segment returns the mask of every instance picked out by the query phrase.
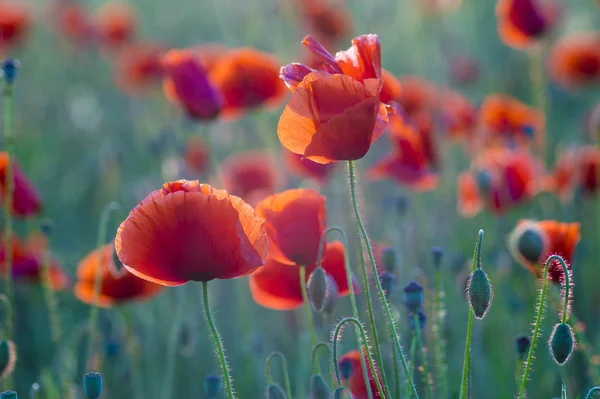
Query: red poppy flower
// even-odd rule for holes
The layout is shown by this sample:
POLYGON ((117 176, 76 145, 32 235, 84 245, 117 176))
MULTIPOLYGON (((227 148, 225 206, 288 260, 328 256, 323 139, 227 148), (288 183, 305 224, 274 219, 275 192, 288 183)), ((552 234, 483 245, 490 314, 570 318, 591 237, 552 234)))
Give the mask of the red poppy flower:
POLYGON ((219 113, 222 107, 223 101, 221 96, 210 79, 206 70, 197 57, 191 50, 171 50, 162 57, 162 63, 166 77, 163 83, 163 88, 165 95, 171 102, 182 106, 190 117, 199 120, 207 120, 214 119, 219 113))
POLYGON ((114 245, 112 242, 92 251, 82 259, 77 268, 77 281, 74 287, 74 294, 81 301, 91 305, 95 304, 94 290, 98 273, 100 277, 100 288, 97 300, 98 306, 108 308, 128 301, 148 299, 156 295, 162 290, 163 286, 137 277, 124 268, 118 271, 113 260, 114 245))
POLYGON ((478 123, 482 130, 481 137, 478 137, 479 144, 485 146, 492 146, 499 143, 501 147, 505 146, 524 145, 530 143, 544 128, 544 117, 539 111, 529 106, 510 96, 501 94, 493 94, 486 97, 479 111, 478 123))
POLYGON ((376 35, 364 35, 353 39, 351 48, 337 53, 335 58, 315 40, 308 35, 302 43, 311 51, 323 59, 322 68, 326 71, 315 71, 304 65, 294 63, 281 68, 281 77, 294 93, 288 104, 284 110, 278 125, 278 136, 283 146, 293 152, 319 163, 327 163, 343 160, 354 160, 362 158, 368 151, 372 143, 381 136, 388 121, 388 109, 380 100, 380 93, 382 86, 379 42, 376 35))
POLYGON ((565 88, 572 89, 585 87, 590 84, 594 84, 600 82, 600 32, 590 32, 588 33, 579 33, 561 38, 553 47, 549 56, 549 73, 551 78, 557 83, 565 88))
MULTIPOLYGON (((14 186, 12 210, 14 216, 21 217, 30 217, 38 214, 42 207, 42 201, 37 191, 31 182, 27 178, 16 161, 12 161, 13 188, 14 186)), ((6 152, 0 152, 0 194, 3 200, 6 196, 6 168, 10 159, 6 152)))
POLYGON ((478 159, 474 161, 469 172, 461 173, 458 177, 458 208, 461 214, 466 217, 472 217, 481 211, 484 206, 497 214, 502 213, 508 209, 535 196, 541 189, 541 178, 543 174, 543 167, 541 162, 536 159, 528 152, 523 150, 513 151, 506 149, 499 150, 489 150, 483 153, 478 159))
POLYGON ((457 92, 449 90, 445 90, 440 96, 440 104, 438 112, 440 121, 441 128, 453 139, 467 139, 471 137, 475 128, 476 118, 476 109, 469 99, 457 92))
POLYGON ((20 1, 5 1, 0 2, 0 49, 8 48, 15 45, 23 38, 30 26, 30 15, 28 10, 20 1))
POLYGON ((124 48, 119 54, 114 67, 115 79, 117 84, 125 93, 134 94, 141 92, 149 86, 159 81, 163 75, 163 67, 161 63, 161 58, 163 54, 163 49, 158 45, 151 43, 134 43, 124 48))
POLYGON ((325 204, 326 198, 316 191, 307 189, 293 189, 272 195, 266 198, 257 205, 256 211, 259 216, 265 219, 265 228, 269 241, 269 257, 283 264, 312 265, 317 261, 319 243, 326 225, 326 213, 325 204))
POLYGON ((222 182, 226 190, 237 196, 241 197, 251 205, 255 205, 260 201, 269 195, 275 192, 280 182, 280 177, 277 171, 276 163, 272 156, 268 152, 260 151, 247 151, 249 152, 234 154, 223 161, 220 167, 222 182))
MULTIPOLYGON (((45 238, 39 233, 32 233, 23 244, 15 234, 12 238, 12 270, 13 278, 18 280, 21 279, 41 283, 43 280, 43 263, 46 257, 47 249, 45 238)), ((50 284, 54 290, 63 290, 67 288, 70 282, 69 278, 58 261, 50 255, 49 260, 50 284)), ((6 251, 4 236, 0 243, 0 270, 5 270, 6 251)))
POLYGON ((314 179, 321 183, 325 183, 330 175, 334 168, 332 164, 323 164, 317 163, 305 158, 301 154, 296 154, 283 148, 284 154, 284 161, 288 170, 301 177, 314 179))
POLYGON ((190 169, 195 173, 202 173, 206 171, 208 166, 210 154, 203 140, 200 136, 190 136, 187 141, 184 151, 184 158, 189 169, 190 169))
MULTIPOLYGON (((350 376, 344 385, 349 389, 355 399, 368 399, 368 395, 367 386, 364 378, 361 360, 361 353, 357 350, 353 350, 340 357, 338 360, 338 366, 345 362, 351 364, 351 372, 350 376)), ((377 383, 368 361, 367 363, 367 371, 369 378, 369 385, 374 398, 381 398, 381 397, 377 388, 377 383)), ((379 372, 375 371, 378 377, 379 378, 379 372)))
POLYGON ((299 0, 300 11, 308 26, 308 31, 321 42, 332 44, 336 43, 341 39, 347 36, 352 30, 352 21, 345 9, 339 6, 333 5, 325 1, 313 0, 299 0))
POLYGON ((115 241, 116 252, 123 265, 133 274, 147 280, 168 286, 182 285, 189 281, 209 281, 213 279, 226 279, 244 276, 253 272, 263 264, 266 257, 267 243, 264 227, 264 220, 257 216, 254 210, 241 199, 197 181, 179 181, 165 183, 162 188, 151 193, 133 210, 118 229, 115 241))
POLYGON ((78 44, 82 44, 91 41, 94 35, 94 29, 93 24, 86 8, 75 1, 71 0, 56 0, 53 11, 53 15, 54 23, 59 33, 65 38, 78 44))
POLYGON ((229 52, 218 60, 210 72, 210 77, 222 95, 224 100, 223 116, 234 117, 247 110, 263 104, 271 105, 278 104, 285 93, 285 87, 279 78, 279 63, 275 58, 267 54, 251 48, 240 48, 229 52))
POLYGON ((560 156, 556 164, 552 174, 547 180, 547 188, 556 192, 563 201, 572 200, 575 189, 580 188, 587 195, 595 194, 600 187, 600 148, 593 146, 585 146, 578 148, 570 148, 563 151, 560 156))
MULTIPOLYGON (((509 234, 509 246, 514 257, 539 279, 542 275, 547 258, 552 254, 560 255, 565 261, 570 271, 576 247, 580 239, 580 223, 563 223, 553 220, 534 221, 530 220, 520 220, 514 230, 509 234)), ((553 262, 549 268, 549 277, 552 282, 559 283, 563 280, 564 274, 562 267, 557 263, 553 262)))
POLYGON ((548 5, 538 4, 539 0, 499 0, 496 9, 496 13, 498 20, 498 30, 501 40, 509 46, 519 49, 527 47, 535 40, 545 35, 556 19, 556 7, 548 5))
POLYGON ((137 23, 136 19, 132 10, 126 3, 114 2, 110 2, 104 4, 101 8, 97 10, 95 17, 95 22, 97 37, 103 45, 109 48, 117 48, 128 42, 132 41, 136 33, 137 23))
POLYGON ((418 112, 424 111, 428 111, 436 107, 437 99, 437 89, 434 85, 423 78, 414 76, 408 76, 400 79, 400 84, 402 88, 401 94, 398 100, 403 110, 409 117, 418 112))
POLYGON ((402 93, 402 86, 399 80, 392 74, 388 71, 382 68, 382 76, 383 84, 382 89, 380 95, 380 101, 387 104, 392 101, 399 101, 400 97, 402 93))
MULTIPOLYGON (((297 264, 283 264, 269 257, 264 266, 250 276, 250 287, 253 298, 259 305, 276 310, 290 310, 303 306, 303 300, 300 281, 300 267, 306 267, 306 280, 316 267, 315 263, 309 266, 301 266, 297 264)), ((348 295, 349 290, 345 268, 345 261, 344 246, 339 240, 330 243, 325 247, 321 264, 326 273, 335 283, 339 291, 338 295, 343 296, 348 295)))

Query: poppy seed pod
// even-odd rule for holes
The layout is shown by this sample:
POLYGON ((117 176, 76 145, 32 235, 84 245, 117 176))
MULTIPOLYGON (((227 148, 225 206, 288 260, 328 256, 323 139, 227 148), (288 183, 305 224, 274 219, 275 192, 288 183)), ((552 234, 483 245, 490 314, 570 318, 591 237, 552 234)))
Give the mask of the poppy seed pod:
POLYGON ((221 379, 218 375, 210 374, 205 377, 204 384, 204 390, 205 394, 209 399, 216 398, 221 390, 221 379))
POLYGON ((18 74, 18 71, 20 67, 20 61, 13 59, 9 58, 3 61, 2 66, 3 76, 6 83, 10 85, 13 84, 18 74))
POLYGON ((265 398, 266 396, 266 399, 288 399, 285 393, 281 387, 276 384, 272 384, 267 387, 265 398))
POLYGON ((17 359, 16 354, 16 349, 15 345, 12 341, 8 340, 2 340, 0 343, 0 380, 4 379, 12 373, 17 359))
POLYGON ((308 280, 308 291, 309 299, 314 310, 319 313, 323 311, 327 297, 328 291, 328 281, 326 273, 322 267, 317 267, 311 274, 308 280))
POLYGON ((384 290, 385 294, 385 298, 389 301, 390 296, 393 290, 395 280, 394 275, 388 272, 384 272, 379 274, 379 278, 381 285, 384 290))
POLYGON ((321 375, 313 375, 311 379, 310 390, 311 399, 329 399, 329 388, 327 384, 321 375))
POLYGON ((439 269, 443 260, 444 250, 443 248, 438 246, 434 246, 431 250, 431 259, 432 263, 436 269, 439 269))
POLYGON ((353 363, 351 359, 343 359, 338 363, 340 373, 342 380, 346 380, 350 378, 353 372, 353 363))
POLYGON ((423 287, 416 282, 412 282, 404 288, 404 304, 410 311, 415 312, 420 308, 423 303, 424 299, 423 287))
POLYGON ((551 335, 549 343, 551 353, 555 361, 560 365, 565 364, 569 359, 574 349, 575 340, 573 336, 573 332, 570 326, 564 322, 556 325, 551 335))
POLYGON ((387 247, 382 250, 381 255, 381 262, 386 272, 391 273, 395 271, 397 264, 397 260, 396 253, 394 249, 390 247, 387 247))
POLYGON ((468 289, 468 298, 476 318, 481 319, 484 317, 489 307, 491 300, 491 287, 487 275, 482 269, 478 268, 472 274, 469 280, 468 289))
POLYGON ((18 397, 17 392, 13 391, 6 391, 0 394, 0 399, 18 399, 18 397))
POLYGON ((83 380, 84 389, 87 399, 95 399, 99 398, 102 392, 102 377, 100 373, 95 372, 91 372, 84 375, 83 380))
POLYGON ((515 338, 515 350, 518 356, 521 361, 524 361, 527 355, 530 348, 531 342, 530 338, 528 336, 522 335, 515 338))
POLYGON ((539 261, 542 256, 544 248, 544 241, 541 235, 541 231, 537 231, 529 229, 522 232, 516 239, 516 248, 518 252, 523 258, 529 262, 534 263, 539 261))
MULTIPOLYGON (((426 315, 422 312, 419 312, 418 314, 419 326, 421 330, 425 327, 427 319, 426 315)), ((409 325, 412 331, 416 328, 415 327, 414 313, 412 313, 408 315, 409 320, 409 325)))

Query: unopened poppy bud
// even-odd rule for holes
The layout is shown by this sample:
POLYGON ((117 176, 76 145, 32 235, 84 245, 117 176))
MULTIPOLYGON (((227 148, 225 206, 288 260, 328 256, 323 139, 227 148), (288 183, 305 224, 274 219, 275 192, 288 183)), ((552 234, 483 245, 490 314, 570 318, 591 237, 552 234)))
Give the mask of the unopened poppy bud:
POLYGON ((329 399, 329 388, 327 384, 321 375, 313 375, 311 379, 311 383, 310 388, 311 399, 329 399))
POLYGON ((515 338, 515 350, 518 356, 521 361, 525 360, 526 357, 530 348, 531 342, 530 338, 526 336, 522 335, 515 338))
POLYGON ((328 291, 328 281, 326 273, 322 267, 317 267, 311 274, 308 281, 308 293, 311 304, 314 310, 319 313, 323 311, 327 297, 328 291))
POLYGON ((334 390, 331 394, 330 398, 333 399, 354 399, 354 397, 350 391, 343 387, 339 387, 334 390))
POLYGON ((43 219, 40 223, 40 230, 43 234, 47 236, 51 234, 54 226, 54 224, 51 219, 45 218, 47 219, 43 219))
POLYGON ((416 282, 412 282, 404 288, 404 304, 410 311, 415 312, 420 308, 423 303, 424 299, 423 287, 416 282))
POLYGON ((266 399, 288 399, 285 393, 281 387, 276 384, 272 384, 267 387, 266 394, 266 399))
POLYGON ((114 339, 110 339, 105 343, 104 350, 105 354, 107 358, 114 358, 118 357, 121 348, 120 347, 120 342, 116 339, 112 338, 114 339))
POLYGON ((491 300, 491 287, 487 275, 482 269, 478 268, 471 275, 468 286, 468 298, 476 318, 481 319, 484 317, 489 307, 491 300))
POLYGON ((432 263, 436 269, 439 269, 441 265, 443 258, 444 252, 443 248, 438 246, 434 246, 431 250, 431 257, 432 263))
POLYGON ((327 276, 328 282, 328 291, 323 310, 323 312, 329 315, 333 315, 339 298, 339 289, 337 284, 333 278, 329 275, 327 276))
POLYGON ((12 373, 14 369, 17 358, 16 353, 16 349, 15 345, 12 341, 8 340, 2 340, 0 343, 0 380, 4 379, 12 373))
POLYGON ((212 374, 205 376, 204 385, 204 391, 207 398, 211 399, 217 397, 221 390, 221 379, 219 376, 212 374))
POLYGON ((544 248, 544 242, 541 231, 537 231, 533 229, 528 229, 521 231, 517 229, 514 236, 509 241, 515 248, 518 254, 524 258, 527 262, 535 263, 539 261, 543 254, 544 248))
POLYGON ((13 84, 18 74, 18 71, 20 67, 20 61, 13 59, 9 58, 3 61, 2 66, 3 77, 6 83, 10 85, 13 84))
POLYGON ((384 290, 386 300, 389 300, 389 298, 393 290, 393 288, 395 280, 394 275, 388 272, 384 272, 379 274, 379 278, 381 285, 384 290))
POLYGON ((476 174, 476 176, 477 186, 481 192, 488 192, 490 189, 492 180, 491 177, 490 173, 484 170, 480 171, 476 174))
POLYGON ((339 370, 342 380, 348 380, 352 374, 353 370, 353 365, 352 360, 348 359, 343 359, 338 363, 339 370))
POLYGON ((397 198, 396 205, 396 209, 399 216, 401 217, 405 215, 407 211, 408 207, 408 198, 404 196, 400 196, 397 198))
POLYGON ((91 372, 84 375, 83 382, 85 394, 88 399, 95 399, 99 398, 102 392, 102 377, 100 373, 95 372, 91 372))
POLYGON ((6 391, 0 394, 0 399, 18 399, 18 397, 17 392, 13 391, 6 391))
POLYGON ((386 272, 392 273, 396 270, 397 260, 396 253, 394 249, 390 247, 387 247, 382 250, 381 255, 381 260, 383 267, 386 272))
MULTIPOLYGON (((417 316, 419 324, 419 328, 422 329, 425 327, 427 319, 426 315, 422 312, 419 312, 417 316)), ((410 328, 414 331, 415 329, 415 318, 414 313, 412 313, 408 315, 409 321, 408 319, 410 328)))
POLYGON ((569 359, 573 351, 575 341, 571 327, 565 323, 561 323, 556 325, 551 335, 549 343, 551 353, 555 361, 560 365, 566 363, 569 359))

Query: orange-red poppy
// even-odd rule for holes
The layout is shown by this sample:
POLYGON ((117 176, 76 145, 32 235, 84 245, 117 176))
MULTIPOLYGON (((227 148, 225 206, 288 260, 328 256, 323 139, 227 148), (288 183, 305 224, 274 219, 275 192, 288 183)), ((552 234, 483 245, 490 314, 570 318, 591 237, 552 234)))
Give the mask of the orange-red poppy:
POLYGON ((510 96, 502 94, 491 94, 486 97, 480 108, 478 118, 478 124, 481 129, 480 134, 477 138, 478 144, 486 147, 496 145, 513 147, 525 145, 532 142, 540 133, 544 128, 544 118, 541 112, 510 96))
POLYGON ((284 157, 283 158, 286 166, 289 171, 298 176, 304 178, 311 178, 321 183, 325 183, 330 175, 334 168, 332 164, 323 164, 317 163, 305 158, 301 154, 296 154, 286 149, 283 149, 284 153, 284 157))
MULTIPOLYGON (((48 249, 44 237, 39 233, 32 233, 23 244, 16 234, 13 234, 11 242, 12 250, 12 274, 14 279, 21 279, 41 283, 43 280, 43 265, 47 258, 49 262, 50 285, 56 290, 63 290, 67 288, 71 281, 60 264, 52 255, 47 254, 48 249)), ((6 267, 6 260, 5 241, 2 236, 0 243, 0 271, 4 271, 6 267)))
POLYGON ((485 151, 473 162, 469 171, 461 173, 458 177, 458 208, 461 214, 466 217, 473 217, 485 207, 497 214, 502 213, 511 207, 528 200, 537 194, 542 188, 543 167, 541 162, 535 158, 528 151, 520 150, 499 149, 485 151))
POLYGON ((0 2, 0 49, 3 49, 11 47, 19 43, 23 38, 30 26, 30 14, 28 9, 20 1, 4 0, 0 2))
POLYGON ((257 205, 256 211, 259 216, 265 219, 265 228, 269 241, 269 257, 283 264, 312 265, 317 261, 319 243, 326 225, 326 211, 325 204, 326 198, 314 190, 306 189, 293 189, 272 195, 266 198, 257 205))
POLYGON ((118 56, 115 63, 114 68, 115 79, 117 84, 125 93, 134 94, 143 91, 153 84, 160 81, 163 75, 163 66, 161 62, 161 58, 164 52, 160 45, 152 43, 141 43, 137 42, 125 46, 118 56))
POLYGON ((253 206, 266 197, 275 192, 280 182, 280 176, 277 168, 276 163, 271 154, 264 151, 249 151, 242 153, 234 154, 223 161, 220 167, 222 182, 225 189, 235 195, 240 197, 253 206))
MULTIPOLYGON (((349 367, 351 371, 350 375, 344 385, 349 389, 352 394, 354 399, 368 399, 368 395, 367 386, 364 378, 361 360, 361 353, 357 350, 353 350, 340 357, 338 360, 339 367, 349 367), (342 363, 348 363, 345 365, 342 363)), ((369 385, 374 399, 375 398, 381 398, 377 386, 374 374, 370 366, 369 362, 367 362, 367 370, 369 378, 369 385)), ((375 373, 380 380, 378 369, 375 373)))
POLYGON ((298 1, 301 14, 308 25, 308 31, 318 40, 323 43, 334 44, 338 42, 352 31, 352 21, 345 9, 338 5, 331 4, 327 1, 319 0, 300 0, 298 1))
MULTIPOLYGON (((42 201, 37 191, 33 185, 25 175, 16 161, 11 162, 13 179, 13 188, 14 186, 13 196, 12 211, 15 216, 22 217, 30 217, 38 214, 42 207, 42 201)), ((0 152, 0 194, 3 201, 6 196, 6 170, 9 160, 9 155, 5 152, 0 152)))
POLYGON ((578 33, 566 36, 557 41, 553 47, 549 56, 548 66, 550 77, 557 83, 565 88, 571 89, 582 88, 588 85, 600 82, 600 32, 588 32, 586 33, 578 33))
POLYGON ((548 178, 546 188, 555 191, 564 202, 572 199, 576 189, 581 189, 583 193, 588 195, 595 194, 600 187, 600 148, 593 146, 585 146, 578 148, 570 148, 563 150, 557 161, 552 173, 548 178))
MULTIPOLYGON (((519 221, 509 236, 509 245, 511 252, 515 258, 533 274, 537 277, 542 277, 546 260, 551 255, 560 255, 565 261, 570 271, 576 247, 580 239, 580 223, 563 223, 553 220, 536 221, 524 219, 519 221)), ((557 263, 553 262, 550 266, 548 275, 551 281, 558 283, 562 281, 564 274, 562 267, 557 263)))
POLYGON ((113 258, 115 249, 112 241, 98 249, 93 250, 80 261, 77 268, 77 281, 74 287, 74 294, 80 301, 92 305, 96 303, 102 307, 110 307, 134 300, 141 301, 155 296, 162 290, 163 286, 140 278, 131 273, 124 268, 117 270, 113 258), (97 302, 95 302, 95 288, 97 276, 99 276, 100 289, 98 293, 97 302))
POLYGON ((387 104, 392 101, 399 101, 400 97, 402 93, 402 86, 400 82, 393 74, 383 68, 381 76, 382 76, 383 84, 382 89, 380 95, 380 101, 387 104))
MULTIPOLYGON (((300 267, 306 267, 306 280, 317 265, 302 266, 297 264, 283 264, 268 256, 265 265, 250 276, 250 287, 253 298, 259 305, 276 310, 290 310, 300 307, 304 303, 302 295, 300 280, 300 267)), ((324 248, 321 264, 327 275, 336 285, 340 296, 348 295, 349 291, 345 267, 345 260, 344 245, 338 241, 333 241, 324 248)))
POLYGON ((278 104, 286 92, 285 86, 279 78, 279 62, 270 55, 252 48, 240 48, 228 52, 216 61, 210 72, 210 77, 224 98, 223 117, 234 117, 245 111, 264 104, 269 105, 278 104))
POLYGON ((165 77, 163 84, 163 88, 165 95, 170 101, 183 107, 188 115, 192 118, 199 120, 209 120, 213 119, 218 115, 222 108, 223 100, 221 95, 214 86, 213 82, 209 79, 207 71, 192 50, 171 50, 162 57, 162 65, 164 69, 165 77))
POLYGON ((447 90, 440 94, 440 100, 438 114, 441 129, 451 138, 456 139, 469 139, 472 135, 475 128, 477 113, 476 109, 472 102, 465 96, 457 92, 451 90, 447 90))
POLYGON ((118 48, 124 44, 132 41, 136 35, 137 23, 133 10, 126 3, 116 2, 110 2, 105 4, 95 12, 95 30, 97 37, 101 44, 110 49, 118 48))
POLYGON ((65 38, 79 44, 90 42, 93 38, 94 34, 94 27, 90 16, 86 8, 76 1, 70 0, 56 0, 53 9, 53 22, 58 32, 65 38))
POLYGON ((538 0, 499 0, 496 9, 496 13, 498 20, 498 32, 502 41, 509 46, 519 49, 527 47, 534 41, 546 34, 556 18, 556 14, 557 8, 548 4, 543 4, 538 0))
POLYGON ((430 82, 423 78, 415 76, 407 76, 400 79, 400 84, 402 88, 402 91, 398 100, 403 110, 409 117, 421 111, 428 111, 436 107, 437 101, 437 88, 430 82))
POLYGON ((209 165, 210 154, 204 140, 199 136, 190 136, 188 139, 184 149, 184 158, 189 169, 195 173, 202 173, 206 171, 209 165))
POLYGON ((162 188, 151 193, 133 210, 118 229, 115 241, 116 252, 123 265, 132 273, 141 278, 168 286, 182 285, 189 281, 209 281, 213 279, 228 279, 248 275, 263 265, 267 250, 267 241, 264 229, 264 220, 256 215, 254 209, 239 198, 197 181, 180 180, 163 184, 162 188))

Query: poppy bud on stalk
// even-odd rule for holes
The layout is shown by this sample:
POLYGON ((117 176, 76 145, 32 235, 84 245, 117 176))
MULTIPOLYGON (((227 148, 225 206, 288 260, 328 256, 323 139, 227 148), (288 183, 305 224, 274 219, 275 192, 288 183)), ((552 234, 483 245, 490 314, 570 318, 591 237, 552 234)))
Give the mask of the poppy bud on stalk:
POLYGON ((100 373, 95 372, 91 372, 84 375, 83 381, 84 389, 86 395, 88 399, 95 399, 99 398, 102 392, 102 377, 100 373))
MULTIPOLYGON (((426 315, 422 312, 419 312, 418 315, 419 328, 422 329, 424 328, 426 323, 427 319, 426 315)), ((408 315, 409 326, 414 332, 415 328, 414 314, 412 313, 408 315)))
POLYGON ((311 383, 310 388, 311 399, 329 399, 329 388, 327 384, 321 375, 313 375, 311 379, 311 383))
POLYGON ((323 312, 331 316, 334 312, 338 301, 339 296, 339 288, 337 284, 333 278, 329 275, 327 276, 328 282, 328 287, 326 299, 324 305, 323 312))
POLYGON ((18 399, 18 397, 17 392, 13 391, 6 391, 0 394, 0 399, 18 399))
POLYGON ((266 395, 266 399, 288 399, 285 393, 281 387, 276 384, 272 384, 267 387, 266 395))
POLYGON ((432 263, 436 269, 439 269, 443 260, 444 250, 443 248, 438 246, 434 246, 431 250, 431 257, 432 263))
POLYGON ((412 282, 404 288, 404 304, 410 311, 415 312, 420 308, 423 303, 424 299, 423 287, 418 284, 417 282, 412 282))
POLYGON ((468 298, 476 318, 481 319, 484 317, 489 307, 491 300, 491 287, 487 275, 481 268, 477 268, 471 275, 468 286, 468 298))
POLYGON ((313 308, 316 312, 322 312, 324 308, 327 297, 328 291, 328 281, 326 273, 322 267, 317 267, 311 274, 308 281, 308 292, 310 301, 313 308))
POLYGON ((16 79, 20 65, 20 61, 13 59, 9 58, 3 61, 2 66, 3 77, 5 81, 8 85, 12 85, 16 79))
POLYGON ((394 285, 395 278, 394 278, 393 274, 392 274, 388 272, 384 272, 379 274, 379 277, 381 285, 384 290, 385 294, 385 298, 389 301, 390 296, 392 292, 394 285))
POLYGON ((550 351, 555 361, 560 365, 565 364, 569 359, 574 349, 575 340, 573 336, 573 332, 570 326, 564 322, 556 325, 552 333, 549 341, 550 351))
POLYGON ((397 264, 397 260, 396 253, 394 249, 390 247, 387 247, 382 250, 381 255, 381 261, 384 268, 386 272, 391 273, 395 271, 397 264))
POLYGON ((530 338, 524 335, 522 335, 515 338, 515 352, 516 350, 518 356, 521 361, 524 361, 527 355, 530 348, 531 342, 530 338))
POLYGON ((221 389, 221 380, 219 376, 212 374, 205 376, 204 385, 204 392, 208 399, 216 398, 219 393, 220 393, 221 389))
POLYGON ((516 244, 516 249, 521 256, 526 260, 530 262, 538 262, 542 256, 544 249, 544 241, 540 231, 537 231, 532 229, 528 229, 513 237, 515 238, 516 244))
POLYGON ((12 341, 8 340, 2 340, 0 343, 0 380, 4 379, 12 373, 17 359, 16 353, 16 349, 15 345, 12 341))

